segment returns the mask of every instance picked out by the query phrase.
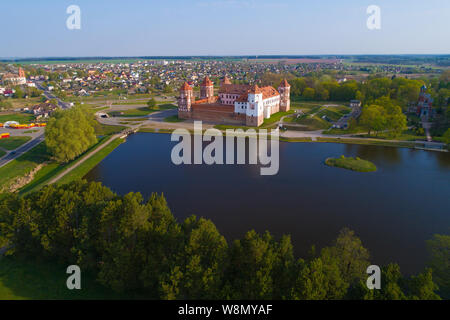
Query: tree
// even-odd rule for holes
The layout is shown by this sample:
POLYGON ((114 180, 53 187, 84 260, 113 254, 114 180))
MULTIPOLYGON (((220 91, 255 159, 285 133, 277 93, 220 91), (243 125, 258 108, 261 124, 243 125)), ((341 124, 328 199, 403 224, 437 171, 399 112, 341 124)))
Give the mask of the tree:
POLYGON ((157 105, 157 103, 155 99, 153 98, 151 98, 147 103, 147 104, 150 109, 154 109, 157 105))
POLYGON ((436 283, 439 287, 442 297, 448 299, 450 298, 450 235, 443 235, 435 234, 432 239, 427 241, 427 248, 429 252, 430 256, 430 260, 429 265, 433 270, 434 278, 436 283))
POLYGON ((45 131, 45 143, 53 158, 57 161, 63 163, 74 159, 85 151, 91 146, 96 143, 97 139, 94 130, 94 125, 95 123, 91 113, 83 107, 77 106, 67 110, 59 110, 50 118, 45 131))
POLYGON ((372 131, 375 131, 378 135, 378 132, 383 130, 386 126, 386 120, 385 111, 383 107, 376 105, 371 105, 363 107, 361 115, 359 120, 361 125, 367 129, 370 137, 372 131))
POLYGON ((450 145, 450 128, 448 129, 447 129, 443 136, 443 139, 444 143, 447 143, 445 144, 450 145))
POLYGON ((315 96, 315 90, 312 88, 305 88, 303 92, 303 98, 306 100, 313 100, 315 96))

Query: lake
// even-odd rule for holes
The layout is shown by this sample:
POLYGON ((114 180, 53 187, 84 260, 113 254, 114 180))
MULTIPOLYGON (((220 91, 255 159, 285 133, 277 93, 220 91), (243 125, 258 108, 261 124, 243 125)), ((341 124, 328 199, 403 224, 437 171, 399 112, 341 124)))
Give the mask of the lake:
POLYGON ((280 142, 280 165, 278 175, 261 177, 259 167, 254 165, 175 165, 170 161, 171 149, 178 142, 170 142, 170 134, 139 133, 131 136, 85 176, 88 181, 100 181, 117 193, 140 192, 147 197, 153 192, 163 193, 173 213, 179 221, 193 214, 211 219, 228 241, 242 237, 247 230, 254 229, 259 233, 268 230, 277 237, 290 233, 297 257, 305 257, 313 244, 319 248, 331 244, 342 228, 347 227, 355 231, 371 254, 371 262, 380 266, 394 261, 399 264, 403 273, 410 274, 422 271, 427 259, 426 242, 435 233, 450 234, 450 153, 425 151, 401 148, 323 143, 294 143, 280 142), (360 157, 374 162, 378 168, 377 172, 361 173, 326 166, 323 161, 328 157, 339 157, 340 155, 360 157))

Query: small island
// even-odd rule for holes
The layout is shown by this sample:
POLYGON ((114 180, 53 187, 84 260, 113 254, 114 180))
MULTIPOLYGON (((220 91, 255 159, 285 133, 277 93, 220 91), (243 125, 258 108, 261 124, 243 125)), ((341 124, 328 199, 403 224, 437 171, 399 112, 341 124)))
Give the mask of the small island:
POLYGON ((377 167, 372 162, 365 160, 361 159, 358 157, 354 158, 350 157, 346 157, 343 155, 339 158, 327 158, 324 163, 329 166, 342 168, 360 172, 372 172, 377 170, 377 167))

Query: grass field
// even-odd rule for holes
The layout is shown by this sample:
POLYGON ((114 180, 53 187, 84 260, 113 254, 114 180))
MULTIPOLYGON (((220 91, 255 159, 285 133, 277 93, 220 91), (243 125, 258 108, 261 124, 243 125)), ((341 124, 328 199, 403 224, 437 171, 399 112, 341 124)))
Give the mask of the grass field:
POLYGON ((325 164, 332 167, 337 167, 360 172, 372 172, 377 170, 376 166, 372 162, 358 158, 346 157, 343 155, 339 158, 328 158, 325 160, 325 164))
POLYGON ((6 156, 6 152, 1 149, 0 150, 0 158, 4 156, 5 154, 6 156))
POLYGON ((8 150, 13 150, 19 147, 25 143, 31 140, 32 138, 28 136, 15 136, 4 139, 1 139, 0 142, 0 147, 5 149, 8 150))
POLYGON ((32 114, 26 113, 12 113, 8 114, 1 114, 0 117, 0 123, 4 123, 8 121, 16 121, 22 124, 28 123, 33 121, 36 119, 35 118, 32 114))
POLYGON ((71 290, 67 289, 66 282, 68 275, 66 271, 67 266, 63 266, 55 263, 41 262, 26 260, 21 260, 11 257, 0 257, 0 300, 46 299, 61 299, 65 300, 76 299, 126 299, 131 297, 118 295, 97 283, 93 277, 88 273, 82 272, 81 283, 81 290, 71 290))
POLYGON ((98 135, 109 135, 121 132, 122 131, 127 128, 124 126, 119 126, 109 125, 97 123, 95 127, 95 133, 98 135))
POLYGON ((149 115, 151 113, 156 111, 147 107, 142 107, 140 108, 132 109, 117 111, 112 111, 108 112, 108 115, 114 117, 137 117, 149 115))

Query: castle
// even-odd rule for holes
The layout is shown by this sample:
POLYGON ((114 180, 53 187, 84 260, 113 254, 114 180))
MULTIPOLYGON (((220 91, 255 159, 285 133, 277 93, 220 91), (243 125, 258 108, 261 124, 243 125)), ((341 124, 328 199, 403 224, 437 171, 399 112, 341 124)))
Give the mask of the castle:
POLYGON ((4 75, 2 79, 2 80, 4 84, 17 85, 21 85, 26 84, 26 76, 24 70, 20 67, 19 66, 18 75, 10 73, 4 75))
POLYGON ((273 86, 258 87, 258 85, 236 84, 232 84, 226 76, 220 84, 219 92, 217 96, 214 95, 214 84, 207 76, 200 85, 200 95, 199 99, 195 99, 192 87, 186 81, 180 89, 180 95, 178 99, 178 117, 182 119, 190 119, 208 121, 219 123, 252 126, 259 127, 265 119, 269 118, 273 114, 280 111, 288 111, 290 108, 290 86, 286 79, 282 81, 277 91, 273 86))
POLYGON ((426 89, 427 89, 425 85, 423 85, 420 90, 419 99, 417 107, 417 115, 418 115, 423 119, 427 119, 432 116, 432 104, 433 100, 430 95, 426 93, 426 89))

